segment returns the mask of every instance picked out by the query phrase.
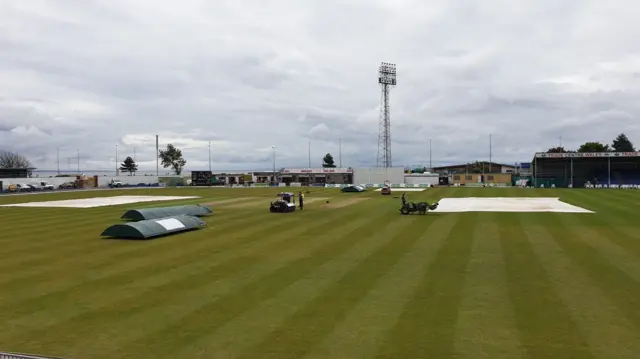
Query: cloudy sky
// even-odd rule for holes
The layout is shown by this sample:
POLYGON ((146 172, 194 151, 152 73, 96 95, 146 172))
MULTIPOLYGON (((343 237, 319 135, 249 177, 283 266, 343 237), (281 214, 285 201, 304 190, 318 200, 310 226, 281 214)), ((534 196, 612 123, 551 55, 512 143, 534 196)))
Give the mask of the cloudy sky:
POLYGON ((633 0, 484 0, 334 0, 1 0, 0 9, 0 148, 23 153, 40 169, 56 169, 56 148, 60 148, 61 168, 75 162, 78 149, 83 169, 114 169, 117 144, 120 160, 134 152, 141 169, 155 169, 155 135, 159 134, 161 147, 170 142, 182 149, 189 169, 207 169, 209 140, 214 169, 248 169, 271 168, 272 145, 276 145, 277 166, 301 167, 308 165, 308 145, 311 140, 312 166, 318 166, 324 153, 331 152, 337 159, 341 138, 343 166, 376 165, 380 94, 376 70, 381 61, 397 63, 399 84, 391 93, 393 165, 429 165, 429 137, 434 165, 489 158, 489 135, 493 143, 493 160, 509 163, 531 160, 533 152, 562 144, 572 148, 587 140, 609 142, 621 131, 640 144, 640 7, 633 0))

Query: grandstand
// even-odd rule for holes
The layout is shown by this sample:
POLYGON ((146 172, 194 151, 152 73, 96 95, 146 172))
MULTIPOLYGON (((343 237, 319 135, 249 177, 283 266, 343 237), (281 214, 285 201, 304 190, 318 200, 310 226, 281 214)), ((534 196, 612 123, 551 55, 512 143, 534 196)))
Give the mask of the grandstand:
POLYGON ((611 152, 581 153, 573 152, 571 153, 536 153, 534 157, 532 174, 536 187, 584 187, 588 185, 640 185, 640 152, 611 152))

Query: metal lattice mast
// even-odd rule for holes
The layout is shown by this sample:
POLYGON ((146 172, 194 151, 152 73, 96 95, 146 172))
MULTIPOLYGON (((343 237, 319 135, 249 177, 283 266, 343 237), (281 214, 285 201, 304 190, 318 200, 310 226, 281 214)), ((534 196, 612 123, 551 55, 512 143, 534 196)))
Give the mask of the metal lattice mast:
POLYGON ((396 65, 394 64, 382 62, 379 68, 378 75, 378 82, 381 86, 381 104, 379 122, 378 155, 377 153, 377 167, 383 167, 387 168, 392 167, 391 144, 390 106, 389 99, 390 90, 396 85, 396 65))

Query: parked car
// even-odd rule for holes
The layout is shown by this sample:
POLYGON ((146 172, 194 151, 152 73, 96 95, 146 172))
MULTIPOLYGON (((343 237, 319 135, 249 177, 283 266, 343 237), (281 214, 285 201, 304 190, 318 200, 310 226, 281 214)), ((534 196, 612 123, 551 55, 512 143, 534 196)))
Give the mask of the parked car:
POLYGON ((109 187, 112 188, 116 188, 123 187, 123 182, 119 180, 113 180, 109 183, 109 187))
POLYGON ((45 181, 42 181, 38 183, 37 188, 38 186, 40 190, 53 190, 55 189, 53 185, 45 181))
POLYGON ((61 189, 73 189, 77 188, 77 186, 75 182, 71 181, 70 182, 66 182, 61 184, 58 188, 61 189))
POLYGON ((18 183, 20 184, 16 184, 17 193, 18 192, 31 192, 32 190, 32 189, 29 185, 22 183, 18 183))

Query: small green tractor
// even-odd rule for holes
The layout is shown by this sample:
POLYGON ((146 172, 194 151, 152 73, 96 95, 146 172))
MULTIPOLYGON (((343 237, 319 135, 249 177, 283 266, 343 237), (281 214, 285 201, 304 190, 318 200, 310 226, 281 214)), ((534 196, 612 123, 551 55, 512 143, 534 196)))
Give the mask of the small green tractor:
POLYGON ((432 211, 438 208, 439 203, 437 202, 430 204, 427 202, 407 202, 405 197, 403 194, 402 202, 402 206, 400 209, 401 215, 408 215, 414 213, 421 215, 426 215, 427 211, 431 210, 432 211))

